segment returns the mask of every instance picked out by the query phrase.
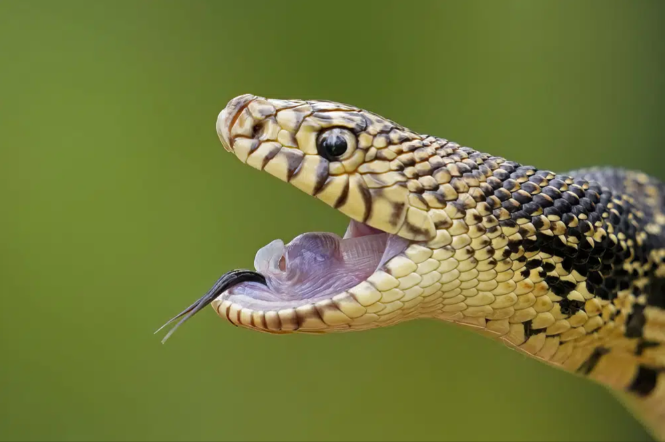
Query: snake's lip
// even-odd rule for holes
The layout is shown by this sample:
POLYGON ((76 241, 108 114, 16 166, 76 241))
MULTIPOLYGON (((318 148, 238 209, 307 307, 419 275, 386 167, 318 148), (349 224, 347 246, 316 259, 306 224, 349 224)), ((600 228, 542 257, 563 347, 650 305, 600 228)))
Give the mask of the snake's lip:
POLYGON ((255 95, 249 94, 245 94, 236 97, 229 101, 225 108, 220 113, 217 118, 216 129, 221 142, 225 150, 229 152, 233 152, 233 147, 231 141, 231 128, 241 112, 245 109, 250 102, 257 98, 255 95))

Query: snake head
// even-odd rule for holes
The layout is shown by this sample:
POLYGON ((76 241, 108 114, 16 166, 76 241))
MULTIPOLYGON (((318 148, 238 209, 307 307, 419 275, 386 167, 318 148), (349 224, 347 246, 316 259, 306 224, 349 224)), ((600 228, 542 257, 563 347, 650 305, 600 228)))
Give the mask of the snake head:
POLYGON ((188 317, 209 302, 219 315, 235 324, 273 333, 296 331, 319 332, 369 328, 402 321, 427 313, 414 308, 428 296, 436 294, 441 285, 436 279, 439 260, 453 256, 451 234, 445 230, 454 224, 451 218, 460 217, 464 203, 469 201, 466 184, 453 175, 461 176, 462 153, 446 158, 460 146, 441 139, 419 134, 388 119, 354 106, 328 101, 278 100, 247 94, 232 99, 218 116, 216 127, 222 146, 242 162, 292 185, 347 215, 351 221, 343 238, 332 233, 311 232, 300 235, 287 244, 277 239, 257 252, 254 268, 264 280, 249 280, 223 286, 223 290, 212 290, 183 313, 188 317), (425 259, 427 264, 418 268, 431 274, 426 278, 414 271, 425 259), (437 252, 437 259, 430 259, 434 249, 449 246, 437 252))
POLYGON ((358 222, 407 239, 420 241, 433 239, 436 234, 435 222, 425 210, 427 200, 441 199, 440 193, 427 191, 427 185, 436 184, 431 176, 419 182, 418 178, 430 172, 435 164, 430 162, 437 146, 433 138, 418 134, 392 121, 367 111, 349 105, 327 101, 309 101, 269 99, 247 94, 232 99, 220 113, 217 122, 217 132, 225 149, 234 153, 239 160, 259 170, 265 171, 328 204, 358 222))
MULTIPOLYGON (((210 291, 171 321, 183 318, 178 325, 208 304, 212 304, 219 315, 236 324, 271 333, 283 333, 292 331, 319 332, 372 328, 379 317, 365 308, 380 300, 402 296, 396 279, 380 269, 416 242, 436 240, 435 223, 410 195, 425 190, 412 182, 424 168, 416 160, 432 150, 432 140, 378 115, 349 105, 325 101, 277 100, 246 94, 232 99, 218 116, 216 127, 222 146, 244 163, 275 176, 337 209, 352 219, 343 238, 333 233, 310 232, 300 235, 287 244, 278 239, 257 251, 255 262, 256 272, 225 274, 210 291)), ((382 325, 400 320, 399 311, 383 317, 382 325)), ((411 292, 421 294, 426 291, 416 287, 411 292)))

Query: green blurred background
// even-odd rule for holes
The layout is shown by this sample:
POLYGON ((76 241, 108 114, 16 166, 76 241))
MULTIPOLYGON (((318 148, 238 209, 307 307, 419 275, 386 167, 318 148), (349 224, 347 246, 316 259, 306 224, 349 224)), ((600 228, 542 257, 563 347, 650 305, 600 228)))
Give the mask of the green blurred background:
POLYGON ((417 131, 441 136, 512 160, 559 171, 597 164, 624 165, 664 178, 665 1, 368 1, 336 2, 110 1, 4 1, 0 2, 0 173, 2 196, 0 223, 0 439, 14 440, 650 440, 642 426, 603 388, 526 358, 490 340, 443 323, 423 320, 369 332, 323 336, 271 336, 229 326, 208 309, 184 326, 164 347, 151 332, 203 293, 227 269, 252 266, 255 251, 277 237, 287 240, 304 231, 345 231, 346 217, 291 187, 241 164, 222 149, 213 127, 218 113, 232 97, 246 92, 277 98, 327 99, 355 104, 394 119, 417 131))

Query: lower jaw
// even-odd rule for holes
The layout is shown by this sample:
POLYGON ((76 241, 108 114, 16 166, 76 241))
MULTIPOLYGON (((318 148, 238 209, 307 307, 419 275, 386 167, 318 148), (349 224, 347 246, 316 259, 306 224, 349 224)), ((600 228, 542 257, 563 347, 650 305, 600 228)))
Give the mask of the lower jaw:
MULTIPOLYGON (((270 333, 284 333, 297 332, 316 333, 337 332, 370 328, 386 324, 399 315, 377 314, 368 311, 367 307, 376 302, 357 295, 367 288, 362 285, 370 285, 364 280, 377 270, 389 259, 405 250, 410 242, 399 237, 378 231, 363 224, 351 221, 344 238, 356 238, 371 235, 386 235, 386 247, 377 261, 377 268, 370 272, 361 280, 335 293, 322 296, 313 296, 308 299, 289 299, 261 300, 244 293, 238 293, 231 289, 212 301, 212 306, 220 317, 236 325, 270 333)), ((246 292, 252 292, 245 286, 246 292)))
POLYGON ((227 320, 235 325, 271 333, 306 332, 342 331, 349 330, 356 319, 361 318, 367 310, 348 294, 336 295, 334 300, 326 300, 305 304, 295 308, 285 308, 278 310, 269 310, 265 311, 250 309, 231 301, 219 298, 213 302, 212 306, 220 317, 227 320), (338 304, 343 303, 347 313, 343 312, 338 304))
MULTIPOLYGON (((258 271, 266 277, 266 285, 253 282, 242 283, 229 289, 214 300, 211 304, 219 316, 236 325, 271 332, 328 330, 327 331, 345 330, 365 325, 376 319, 378 315, 368 314, 366 298, 355 295, 370 285, 366 280, 390 259, 408 248, 409 241, 397 236, 386 233, 355 221, 351 220, 342 240, 347 245, 340 249, 360 251, 368 249, 362 247, 368 240, 375 244, 379 242, 381 248, 368 248, 374 251, 373 258, 368 260, 363 257, 363 262, 376 261, 360 273, 355 273, 356 267, 349 262, 342 272, 331 272, 330 283, 323 277, 328 273, 303 273, 310 275, 309 280, 323 281, 315 290, 302 292, 300 288, 307 287, 309 283, 301 284, 302 278, 291 285, 291 290, 282 290, 270 282, 270 268, 263 268, 255 262, 258 271)), ((294 243, 297 238, 331 234, 308 233, 299 236, 286 247, 294 243)), ((298 246, 290 251, 302 257, 302 250, 298 246)), ((280 256, 285 252, 281 251, 273 256, 280 256)), ((269 249, 269 245, 262 249, 269 249)))
POLYGON ((238 326, 272 334, 301 333, 312 333, 316 334, 336 332, 356 331, 392 325, 412 319, 427 317, 439 317, 442 310, 443 295, 441 283, 434 283, 424 288, 414 287, 404 291, 403 297, 398 300, 390 302, 382 297, 380 300, 372 300, 362 295, 363 282, 361 284, 329 299, 316 300, 294 307, 260 310, 246 307, 233 300, 220 296, 212 302, 212 306, 220 317, 238 326))
POLYGON ((294 308, 287 308, 279 310, 259 311, 243 307, 239 304, 226 300, 218 299, 212 302, 212 306, 220 317, 237 326, 273 334, 302 333, 309 333, 316 334, 364 330, 393 324, 408 319, 414 319, 420 315, 414 312, 404 315, 399 314, 403 312, 396 311, 389 315, 379 315, 368 312, 366 307, 361 305, 350 293, 343 293, 328 300, 324 300, 294 308))

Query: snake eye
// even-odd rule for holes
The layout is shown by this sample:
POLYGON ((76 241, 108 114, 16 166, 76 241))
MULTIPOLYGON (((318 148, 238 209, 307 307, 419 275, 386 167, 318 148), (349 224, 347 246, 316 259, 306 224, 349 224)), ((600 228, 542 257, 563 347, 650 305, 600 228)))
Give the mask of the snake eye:
POLYGON ((320 155, 331 161, 338 161, 346 158, 354 152, 356 147, 356 137, 350 130, 341 128, 333 128, 320 134, 317 141, 317 150, 320 155))

